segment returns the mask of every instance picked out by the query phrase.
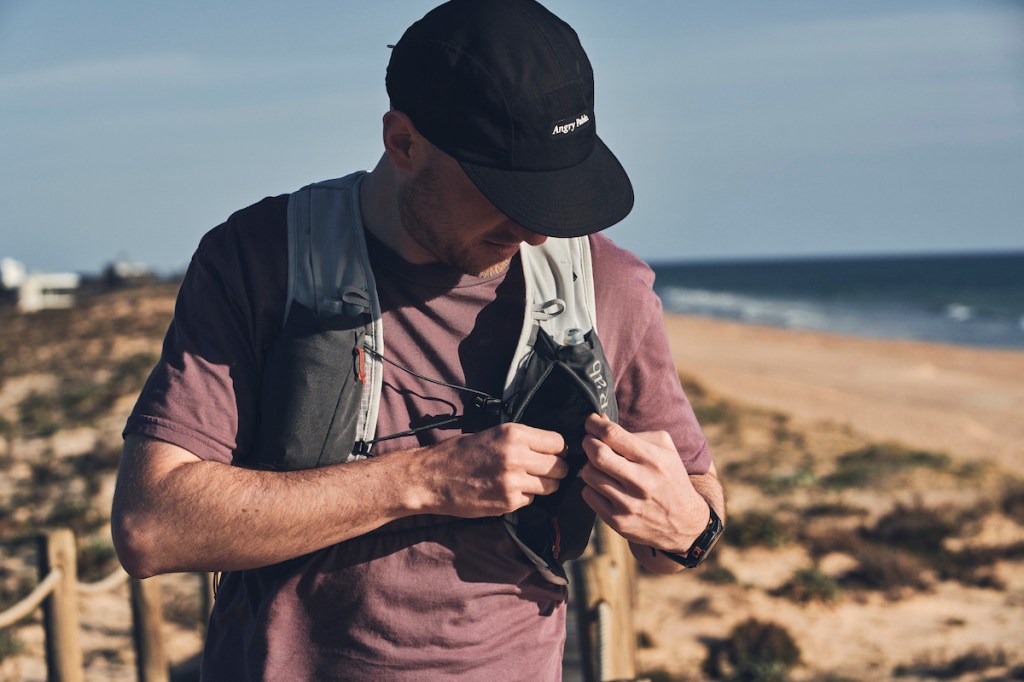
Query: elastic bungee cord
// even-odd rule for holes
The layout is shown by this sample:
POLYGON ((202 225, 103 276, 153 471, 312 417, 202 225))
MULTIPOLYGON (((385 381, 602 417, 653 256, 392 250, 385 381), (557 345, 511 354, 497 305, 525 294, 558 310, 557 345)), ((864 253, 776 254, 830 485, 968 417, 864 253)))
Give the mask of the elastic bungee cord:
MULTIPOLYGON (((501 399, 482 391, 465 386, 446 382, 426 376, 403 366, 375 351, 364 346, 361 350, 373 358, 386 363, 423 381, 469 394, 474 396, 473 408, 488 415, 495 416, 500 414, 504 405, 501 399)), ((455 411, 452 415, 440 417, 418 427, 360 442, 359 447, 362 455, 373 456, 367 449, 376 443, 412 435, 422 431, 436 428, 457 422, 467 416, 466 413, 458 414, 454 405, 450 403, 455 411)))

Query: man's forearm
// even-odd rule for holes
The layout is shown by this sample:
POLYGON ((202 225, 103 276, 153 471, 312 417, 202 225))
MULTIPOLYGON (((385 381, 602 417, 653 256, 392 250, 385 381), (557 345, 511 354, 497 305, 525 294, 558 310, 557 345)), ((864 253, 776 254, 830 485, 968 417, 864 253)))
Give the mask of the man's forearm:
POLYGON ((696 492, 708 502, 709 507, 715 511, 715 512, 723 522, 726 520, 726 508, 723 489, 720 481, 716 475, 712 473, 696 475, 688 476, 696 492))
POLYGON ((114 499, 112 530, 120 558, 129 572, 140 577, 168 572, 208 570, 238 570, 276 563, 361 535, 391 520, 413 513, 413 491, 403 482, 400 456, 304 471, 278 472, 252 470, 201 460, 176 447, 157 441, 135 437, 126 441, 125 458, 114 499))
POLYGON ((505 424, 476 433, 457 436, 430 446, 392 452, 380 457, 316 469, 283 472, 251 470, 203 460, 175 445, 136 436, 127 439, 112 510, 112 529, 117 553, 128 572, 139 577, 175 571, 242 570, 284 561, 364 534, 390 521, 414 514, 438 514, 469 518, 500 515, 529 504, 535 495, 552 494, 569 471, 564 458, 564 440, 559 434, 518 424, 505 424))

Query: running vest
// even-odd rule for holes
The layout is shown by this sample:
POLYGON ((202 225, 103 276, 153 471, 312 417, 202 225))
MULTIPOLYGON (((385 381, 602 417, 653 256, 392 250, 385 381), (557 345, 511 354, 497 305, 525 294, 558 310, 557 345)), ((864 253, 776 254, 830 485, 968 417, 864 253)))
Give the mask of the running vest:
MULTIPOLYGON (((259 427, 248 466, 284 470, 310 469, 371 456, 382 386, 385 339, 373 273, 370 267, 359 202, 362 172, 304 187, 290 196, 288 207, 288 274, 287 299, 282 332, 264 358, 259 427)), ((576 474, 585 461, 581 443, 585 416, 595 411, 617 419, 612 374, 597 336, 592 266, 588 237, 549 239, 539 246, 523 245, 519 248, 526 290, 523 323, 501 396, 480 407, 496 411, 502 422, 517 422, 562 433, 569 448, 570 473, 555 494, 537 497, 532 505, 504 517, 506 526, 514 540, 549 581, 566 584, 560 561, 577 557, 586 546, 595 517, 580 495, 582 483, 576 474)))

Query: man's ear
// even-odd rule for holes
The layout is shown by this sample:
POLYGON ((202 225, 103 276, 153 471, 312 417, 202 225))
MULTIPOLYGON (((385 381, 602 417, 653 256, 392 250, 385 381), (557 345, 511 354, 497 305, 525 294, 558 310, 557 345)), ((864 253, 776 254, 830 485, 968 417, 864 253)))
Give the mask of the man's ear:
POLYGON ((418 132, 409 117, 404 113, 392 110, 384 114, 383 121, 383 140, 386 154, 395 168, 401 172, 414 174, 418 171, 426 156, 427 142, 418 132))

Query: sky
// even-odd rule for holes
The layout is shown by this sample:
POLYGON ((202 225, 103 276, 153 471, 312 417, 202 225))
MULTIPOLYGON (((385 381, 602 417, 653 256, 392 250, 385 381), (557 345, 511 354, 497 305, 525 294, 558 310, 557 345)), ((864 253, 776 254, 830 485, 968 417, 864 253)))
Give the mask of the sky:
MULTIPOLYGON (((597 129, 632 177, 637 203, 629 218, 607 232, 615 241, 651 261, 1024 250, 1024 2, 875 0, 698 2, 691 0, 548 0, 545 4, 576 29, 595 69, 597 129)), ((36 271, 96 272, 113 260, 139 262, 167 273, 185 267, 201 236, 239 208, 315 181, 373 167, 380 155, 380 119, 388 104, 383 81, 391 42, 435 4, 429 0, 345 1, 279 1, 0 0, 0 257, 14 257, 36 271)))

